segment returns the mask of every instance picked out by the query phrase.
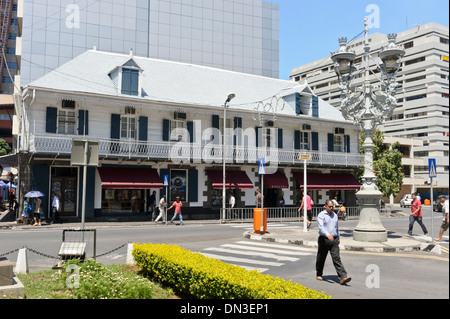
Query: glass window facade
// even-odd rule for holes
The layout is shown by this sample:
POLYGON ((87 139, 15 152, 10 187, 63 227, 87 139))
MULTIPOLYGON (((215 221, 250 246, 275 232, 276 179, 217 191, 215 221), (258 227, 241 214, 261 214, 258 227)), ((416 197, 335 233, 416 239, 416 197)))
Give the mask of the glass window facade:
POLYGON ((258 0, 194 0, 190 1, 172 0, 123 0, 95 1, 39 0, 24 0, 22 71, 21 84, 25 85, 94 46, 99 50, 120 53, 128 53, 132 48, 135 55, 203 65, 219 68, 277 78, 279 77, 279 4, 258 0))

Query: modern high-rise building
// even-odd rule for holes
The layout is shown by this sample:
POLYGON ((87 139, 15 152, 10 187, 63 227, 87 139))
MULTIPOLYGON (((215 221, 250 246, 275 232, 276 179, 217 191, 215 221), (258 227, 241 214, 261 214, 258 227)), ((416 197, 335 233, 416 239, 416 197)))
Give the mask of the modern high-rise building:
POLYGON ((16 58, 16 39, 19 33, 17 14, 17 4, 15 0, 0 0, 0 75, 0 94, 11 95, 14 93, 14 77, 17 72, 18 66, 16 58))
POLYGON ((23 19, 23 31, 21 35, 21 66, 20 83, 22 87, 86 51, 95 47, 99 50, 117 53, 128 54, 132 48, 135 55, 140 56, 201 65, 275 78, 279 78, 279 4, 258 0, 133 0, 85 1, 49 0, 18 0, 23 9, 19 10, 23 19))
MULTIPOLYGON (((402 60, 402 68, 399 73, 398 81, 401 87, 397 92, 398 106, 391 117, 380 128, 386 136, 419 140, 423 142, 423 146, 414 146, 414 155, 416 166, 406 168, 411 175, 422 182, 414 185, 415 190, 429 196, 430 186, 430 180, 428 176, 428 158, 435 158, 437 162, 437 168, 438 178, 433 180, 435 193, 448 193, 449 189, 449 27, 435 23, 428 23, 400 33, 397 38, 397 43, 403 45, 406 50, 406 54, 402 60), (417 163, 418 158, 422 163, 417 163)), ((341 93, 332 60, 328 57, 293 69, 290 75, 291 80, 299 82, 306 80, 315 93, 333 106, 339 108, 341 99, 341 93)), ((376 62, 379 53, 382 47, 388 45, 387 34, 375 33, 369 36, 372 58, 369 64, 372 70, 371 79, 372 84, 379 83, 376 62)), ((350 47, 357 55, 356 64, 357 68, 363 63, 364 39, 357 39, 350 43, 350 47)), ((355 81, 354 86, 361 86, 364 80, 363 72, 355 81)), ((336 41, 336 45, 330 44, 330 48, 339 48, 336 41)))

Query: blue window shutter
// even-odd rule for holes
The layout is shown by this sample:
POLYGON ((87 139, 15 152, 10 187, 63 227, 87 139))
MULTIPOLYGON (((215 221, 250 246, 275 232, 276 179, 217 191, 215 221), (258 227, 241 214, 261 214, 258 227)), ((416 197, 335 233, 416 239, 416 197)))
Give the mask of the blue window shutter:
POLYGON ((147 141, 148 139, 148 117, 141 116, 140 118, 139 116, 139 141, 147 141))
POLYGON ((316 132, 312 132, 312 150, 315 151, 319 151, 319 134, 316 132))
POLYGON ((57 108, 49 107, 47 107, 46 118, 46 132, 49 133, 57 133, 57 116, 58 112, 57 108))
POLYGON ((163 122, 163 141, 167 141, 166 142, 170 141, 170 120, 166 119, 164 119, 163 122))
POLYGON ((262 127, 255 127, 256 139, 256 147, 259 147, 262 146, 263 148, 264 144, 262 138, 262 127), (260 145, 261 143, 262 145, 260 145))
POLYGON ((279 128, 278 129, 278 147, 279 149, 283 149, 283 129, 279 128))
POLYGON ((122 70, 122 89, 121 94, 132 95, 137 96, 139 92, 138 93, 139 85, 139 72, 138 70, 126 69, 126 68, 122 70))
POLYGON ((301 108, 300 97, 301 97, 299 93, 296 93, 295 96, 295 103, 296 111, 296 115, 301 115, 301 108))
POLYGON ((85 135, 85 136, 89 135, 89 111, 87 110, 79 110, 78 123, 78 135, 85 135))
POLYGON ((111 139, 120 139, 120 124, 121 118, 120 114, 112 114, 111 119, 111 139))
POLYGON ((189 202, 197 202, 198 200, 198 171, 195 169, 190 169, 188 172, 188 198, 189 202))
POLYGON ((328 136, 328 151, 330 152, 334 152, 334 134, 329 133, 328 136))
POLYGON ((317 96, 313 96, 312 99, 312 116, 316 118, 319 118, 319 98, 317 96))
POLYGON ((345 143, 345 145, 344 146, 347 153, 351 153, 351 140, 349 135, 345 135, 344 139, 345 143))
POLYGON ((236 136, 235 134, 233 138, 234 144, 234 146, 241 145, 242 145, 242 131, 238 129, 242 129, 242 118, 238 117, 235 117, 234 120, 234 127, 235 131, 237 128, 238 130, 234 132, 236 132, 236 136))
POLYGON ((301 131, 297 131, 296 129, 295 134, 294 149, 296 150, 300 150, 301 148, 301 131))
POLYGON ((187 130, 189 134, 189 141, 190 143, 194 143, 194 123, 192 121, 188 121, 190 122, 187 122, 187 130))
MULTIPOLYGON (((220 117, 217 115, 212 115, 212 128, 219 130, 220 128, 220 117)), ((216 135, 212 135, 211 140, 214 140, 214 144, 221 144, 220 137, 221 136, 216 135)))

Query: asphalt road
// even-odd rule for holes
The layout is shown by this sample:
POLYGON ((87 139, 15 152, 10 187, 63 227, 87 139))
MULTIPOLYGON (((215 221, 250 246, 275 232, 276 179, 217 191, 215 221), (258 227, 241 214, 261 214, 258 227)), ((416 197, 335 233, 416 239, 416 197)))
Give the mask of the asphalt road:
MULTIPOLYGON (((249 224, 190 224, 183 226, 145 226, 101 227, 97 229, 97 255, 107 254, 96 260, 105 264, 125 264, 127 248, 125 244, 129 242, 144 243, 161 243, 178 245, 190 250, 252 269, 257 267, 261 272, 297 282, 307 287, 328 293, 334 298, 345 299, 371 298, 394 299, 449 299, 448 235, 442 245, 444 249, 441 255, 423 252, 381 254, 377 253, 342 252, 341 256, 348 273, 354 279, 346 286, 340 286, 330 258, 327 259, 324 275, 324 281, 320 282, 315 279, 315 264, 316 250, 290 245, 256 242, 243 237, 243 232, 252 226, 249 224)), ((58 262, 57 256, 62 240, 62 230, 45 228, 38 228, 0 231, 0 256, 10 251, 26 246, 41 254, 27 252, 31 272, 49 269, 58 262)), ((395 218, 383 219, 383 225, 389 230, 407 234, 408 217, 395 218)), ((89 233, 85 238, 88 244, 88 256, 92 255, 94 240, 89 233)), ((424 222, 431 232, 431 223, 430 212, 424 211, 424 222)), ((299 227, 295 222, 294 223, 274 224, 268 227, 299 227)), ((437 234, 442 217, 435 215, 435 230, 437 234)), ((5 256, 12 261, 17 261, 17 251, 5 256)), ((79 233, 68 233, 67 237, 77 242, 79 233)), ((354 227, 357 221, 346 221, 345 227, 354 227)), ((415 235, 422 235, 420 227, 416 225, 414 231, 415 235)))

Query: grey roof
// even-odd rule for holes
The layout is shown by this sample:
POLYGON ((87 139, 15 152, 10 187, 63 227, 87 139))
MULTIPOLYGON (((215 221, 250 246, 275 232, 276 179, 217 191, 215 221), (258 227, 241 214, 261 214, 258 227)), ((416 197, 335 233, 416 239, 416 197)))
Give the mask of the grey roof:
MULTIPOLYGON (((301 84, 289 81, 189 64, 99 51, 95 50, 89 50, 63 65, 29 84, 29 88, 39 88, 78 93, 85 93, 109 96, 126 96, 117 92, 112 79, 109 75, 118 67, 123 65, 132 59, 143 71, 140 79, 142 88, 145 93, 142 97, 134 96, 127 96, 128 98, 143 101, 165 102, 181 104, 214 107, 222 108, 229 93, 233 92, 237 95, 230 104, 230 109, 254 110, 258 106, 266 105, 266 109, 273 96, 280 98, 295 93, 312 93, 307 83, 301 84)), ((341 112, 319 98, 319 118, 345 122, 341 112)), ((278 107, 276 111, 278 115, 296 116, 294 108, 289 106, 282 108, 278 107)))

